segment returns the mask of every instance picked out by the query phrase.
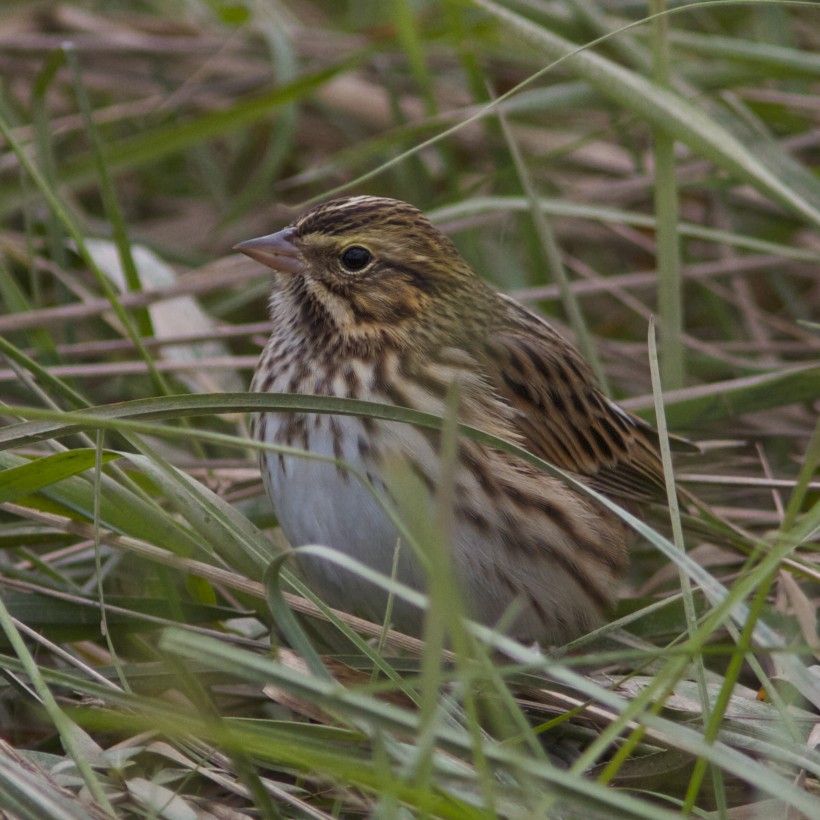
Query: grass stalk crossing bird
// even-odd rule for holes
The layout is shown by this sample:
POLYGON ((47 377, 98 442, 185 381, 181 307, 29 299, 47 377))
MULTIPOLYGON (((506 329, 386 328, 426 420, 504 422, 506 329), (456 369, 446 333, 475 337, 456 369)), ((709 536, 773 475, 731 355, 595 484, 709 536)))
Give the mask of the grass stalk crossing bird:
MULTIPOLYGON (((514 443, 571 472, 620 503, 634 504, 657 494, 664 484, 655 431, 602 394, 580 353, 542 318, 483 282, 459 254, 454 245, 414 207, 398 200, 356 195, 314 206, 283 231, 237 244, 236 249, 273 269, 276 275, 269 307, 273 328, 252 381, 253 391, 339 396, 394 404, 444 416, 449 385, 458 384, 459 420, 514 443)), ((560 643, 596 625, 610 606, 627 563, 629 533, 618 518, 585 495, 508 454, 473 441, 460 440, 450 530, 453 568, 470 615, 492 625, 515 603, 518 615, 509 632, 525 642, 560 643)), ((292 544, 324 544, 344 552, 389 576, 397 540, 396 527, 364 486, 336 464, 267 452, 262 458, 263 478, 283 531, 292 544)), ((441 473, 438 433, 390 421, 305 413, 267 413, 255 422, 255 435, 264 441, 310 450, 354 465, 377 486, 386 489, 389 464, 404 462, 432 492, 441 473)), ((306 579, 328 604, 379 620, 384 615, 385 593, 330 562, 303 560, 306 579)), ((424 590, 424 572, 417 556, 405 548, 399 555, 398 580, 424 590)), ((421 614, 397 600, 392 623, 400 630, 419 633, 421 614)))

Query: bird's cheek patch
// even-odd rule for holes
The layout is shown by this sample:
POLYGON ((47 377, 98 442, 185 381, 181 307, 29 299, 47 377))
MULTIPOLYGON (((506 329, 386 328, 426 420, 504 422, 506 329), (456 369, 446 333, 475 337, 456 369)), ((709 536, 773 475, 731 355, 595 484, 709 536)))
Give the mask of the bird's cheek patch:
POLYGON ((377 289, 362 289, 350 294, 352 307, 355 316, 361 321, 369 323, 394 323, 418 315, 424 308, 425 297, 415 288, 404 283, 389 284, 385 283, 377 289))

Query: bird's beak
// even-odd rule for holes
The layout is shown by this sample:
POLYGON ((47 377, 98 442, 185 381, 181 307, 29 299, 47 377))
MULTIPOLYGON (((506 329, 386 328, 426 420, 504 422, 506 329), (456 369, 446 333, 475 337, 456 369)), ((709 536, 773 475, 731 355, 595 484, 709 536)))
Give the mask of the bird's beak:
POLYGON ((291 274, 299 273, 304 268, 304 262, 297 247, 292 241, 295 234, 295 228, 289 227, 275 233, 248 240, 235 245, 232 249, 240 252, 280 273, 291 274))

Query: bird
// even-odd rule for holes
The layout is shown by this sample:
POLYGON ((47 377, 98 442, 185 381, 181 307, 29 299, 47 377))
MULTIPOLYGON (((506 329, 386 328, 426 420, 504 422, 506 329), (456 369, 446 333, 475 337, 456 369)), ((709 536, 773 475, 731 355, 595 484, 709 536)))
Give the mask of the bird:
MULTIPOLYGON (((341 397, 378 402, 446 416, 449 396, 456 390, 459 421, 530 451, 629 509, 638 508, 663 489, 663 472, 655 428, 610 400, 598 386, 589 363, 547 320, 479 278, 451 241, 414 206, 396 199, 361 195, 332 199, 309 208, 283 230, 236 244, 235 249, 274 271, 269 307, 272 331, 251 381, 252 392, 341 397)), ((527 644, 559 645, 593 629, 607 617, 628 564, 630 533, 619 517, 589 495, 509 452, 460 436, 453 476, 447 550, 458 593, 468 616, 527 644)), ((259 441, 325 456, 325 460, 307 459, 291 451, 261 451, 261 475, 283 533, 292 546, 324 544, 421 592, 428 588, 424 559, 402 542, 393 518, 372 492, 374 487, 395 503, 391 473, 401 463, 431 496, 438 486, 442 464, 440 432, 399 422, 360 416, 289 411, 259 413, 252 432, 259 441)), ((298 561, 306 582, 326 604, 379 622, 385 617, 388 593, 359 574, 314 554, 298 561)), ((421 635, 425 616, 417 606, 396 597, 389 612, 393 629, 421 635)))

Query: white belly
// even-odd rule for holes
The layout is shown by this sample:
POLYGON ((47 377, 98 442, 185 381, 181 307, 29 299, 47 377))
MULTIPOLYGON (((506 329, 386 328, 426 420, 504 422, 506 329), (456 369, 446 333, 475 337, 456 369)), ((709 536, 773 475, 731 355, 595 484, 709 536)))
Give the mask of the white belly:
MULTIPOLYGON (((335 549, 390 577, 398 547, 397 579, 417 589, 423 588, 423 573, 409 546, 399 542, 399 535, 388 515, 371 490, 355 475, 331 463, 301 457, 266 454, 263 463, 263 476, 283 532, 292 546, 321 545, 335 549)), ((377 621, 383 618, 387 597, 369 582, 327 560, 304 555, 298 562, 310 585, 328 604, 377 621)), ((306 443, 301 436, 292 445, 319 455, 336 458, 340 453, 334 438, 341 442, 341 460, 370 479, 384 502, 389 503, 379 477, 372 472, 372 465, 364 460, 359 450, 359 439, 366 434, 360 421, 353 417, 306 415, 306 443)), ((414 608, 395 599, 392 619, 397 628, 416 633, 422 617, 414 608)), ((264 439, 271 443, 281 444, 288 417, 279 414, 268 414, 264 439)))

